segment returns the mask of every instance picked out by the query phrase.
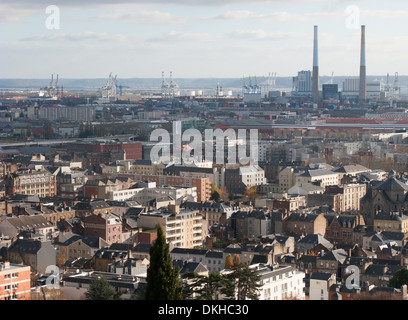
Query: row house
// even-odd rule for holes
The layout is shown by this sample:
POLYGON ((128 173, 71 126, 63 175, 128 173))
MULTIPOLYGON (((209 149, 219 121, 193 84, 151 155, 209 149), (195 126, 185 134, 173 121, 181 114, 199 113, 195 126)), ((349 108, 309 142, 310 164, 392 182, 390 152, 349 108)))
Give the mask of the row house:
POLYGON ((302 235, 313 234, 319 234, 324 235, 326 232, 327 222, 325 217, 323 213, 318 214, 316 213, 297 213, 297 212, 289 215, 283 222, 283 232, 289 232, 302 235))
POLYGON ((105 201, 100 199, 88 199, 90 200, 85 200, 77 202, 73 208, 75 209, 76 215, 76 216, 81 217, 85 217, 92 214, 98 215, 99 214, 104 214, 113 212, 113 209, 111 205, 105 201))
POLYGON ((211 201, 199 202, 192 202, 186 201, 180 205, 181 208, 185 208, 191 210, 199 210, 202 215, 204 219, 208 221, 208 225, 211 226, 221 224, 226 224, 230 219, 233 213, 241 210, 250 209, 235 203, 231 202, 215 202, 211 201))
POLYGON ((408 233, 408 216, 403 213, 402 211, 398 212, 393 212, 379 211, 374 218, 374 230, 378 232, 384 231, 397 232, 408 233))
POLYGON ((362 244, 362 239, 356 236, 354 232, 359 230, 357 227, 365 225, 364 219, 362 215, 340 215, 326 214, 325 217, 327 221, 327 226, 325 236, 325 238, 334 244, 353 244, 357 243, 356 240, 360 240, 358 243, 362 244))
POLYGON ((33 216, 21 216, 8 218, 0 222, 0 233, 7 237, 11 239, 16 239, 21 232, 26 231, 32 231, 36 233, 40 234, 47 238, 52 237, 55 231, 55 226, 50 222, 42 215, 35 215, 33 216))
POLYGON ((63 242, 58 244, 59 250, 58 262, 61 265, 65 264, 68 260, 81 258, 88 259, 92 259, 92 258, 98 250, 109 245, 106 241, 99 237, 92 237, 86 236, 74 235, 63 242))
POLYGON ((12 211, 14 216, 31 216, 40 215, 44 217, 55 226, 62 220, 67 220, 72 218, 76 216, 76 211, 72 208, 65 205, 61 206, 54 206, 56 205, 49 206, 45 206, 41 204, 35 205, 31 204, 19 204, 21 205, 13 206, 12 211))
POLYGON ((107 247, 103 248, 102 248, 95 253, 92 258, 92 268, 96 271, 107 272, 110 265, 119 261, 125 260, 129 258, 129 250, 113 250, 107 247))
POLYGON ((151 175, 162 175, 165 167, 164 163, 155 163, 150 160, 138 159, 136 160, 119 160, 109 164, 101 164, 101 170, 103 178, 115 177, 119 177, 127 175, 131 176, 136 174, 151 175))

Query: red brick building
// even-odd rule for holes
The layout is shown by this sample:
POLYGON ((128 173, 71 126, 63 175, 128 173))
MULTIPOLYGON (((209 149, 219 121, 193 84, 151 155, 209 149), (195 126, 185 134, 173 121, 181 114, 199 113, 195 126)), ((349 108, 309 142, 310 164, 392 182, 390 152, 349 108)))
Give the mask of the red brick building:
POLYGON ((325 237, 327 240, 334 244, 342 243, 345 244, 356 244, 355 240, 354 231, 357 227, 365 225, 364 219, 362 215, 341 215, 337 216, 333 215, 324 215, 328 223, 327 225, 325 237))
POLYGON ((72 144, 68 146, 70 151, 78 152, 95 153, 109 153, 123 151, 126 153, 126 159, 142 159, 142 143, 138 142, 128 141, 123 142, 119 142, 107 140, 108 141, 104 141, 96 143, 85 143, 87 142, 72 144))
POLYGON ((112 213, 106 214, 99 214, 97 215, 93 214, 84 218, 84 236, 88 236, 99 237, 103 239, 110 244, 115 243, 122 243, 122 221, 120 217, 112 213))

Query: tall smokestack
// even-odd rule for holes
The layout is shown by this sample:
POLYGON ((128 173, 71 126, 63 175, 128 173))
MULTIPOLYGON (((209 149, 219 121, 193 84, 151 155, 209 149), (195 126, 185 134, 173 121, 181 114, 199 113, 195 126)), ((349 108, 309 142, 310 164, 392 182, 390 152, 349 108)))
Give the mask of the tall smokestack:
POLYGON ((314 40, 313 61, 313 73, 312 78, 313 76, 312 85, 312 96, 313 102, 318 103, 319 101, 319 74, 318 53, 318 26, 314 26, 314 40))
POLYGON ((365 25, 364 25, 362 26, 361 27, 361 47, 360 68, 360 78, 359 101, 362 102, 366 101, 367 97, 366 82, 366 63, 365 42, 365 25))

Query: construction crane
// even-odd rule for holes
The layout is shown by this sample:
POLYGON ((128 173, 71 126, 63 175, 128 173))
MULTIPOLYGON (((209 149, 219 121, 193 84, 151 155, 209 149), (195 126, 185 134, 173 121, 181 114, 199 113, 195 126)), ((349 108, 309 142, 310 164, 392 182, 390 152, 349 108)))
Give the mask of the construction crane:
POLYGON ((400 95, 400 91, 399 76, 398 72, 395 73, 394 84, 394 89, 393 87, 394 94, 394 96, 396 92, 398 96, 400 95))
POLYGON ((170 71, 170 86, 169 84, 170 92, 171 96, 174 97, 175 95, 175 90, 179 87, 178 84, 175 83, 173 78, 172 71, 170 71))
POLYGON ((129 86, 125 86, 121 84, 117 84, 117 88, 119 89, 119 96, 122 96, 123 92, 123 88, 130 88, 129 86))
POLYGON ((165 97, 169 94, 168 93, 170 86, 167 82, 164 75, 164 72, 162 72, 162 77, 161 94, 164 98, 165 97))
POLYGON ((277 74, 276 72, 274 73, 269 72, 268 83, 268 91, 272 91, 275 87, 276 83, 277 74))

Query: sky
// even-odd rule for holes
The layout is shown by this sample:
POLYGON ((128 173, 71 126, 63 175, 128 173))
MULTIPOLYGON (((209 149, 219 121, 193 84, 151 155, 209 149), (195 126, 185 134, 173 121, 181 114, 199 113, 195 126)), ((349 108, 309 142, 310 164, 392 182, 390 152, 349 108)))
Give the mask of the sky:
POLYGON ((360 57, 360 26, 366 24, 366 55, 368 75, 393 75, 397 72, 401 75, 408 75, 408 5, 407 1, 349 0, 160 0, 98 0, 52 0, 0 0, 0 78, 47 79, 56 74, 61 78, 107 78, 111 72, 121 78, 160 78, 163 71, 167 77, 171 71, 174 78, 223 78, 262 77, 274 72, 279 77, 293 77, 301 70, 311 70, 313 61, 313 25, 319 26, 319 57, 320 75, 358 76, 360 57))

